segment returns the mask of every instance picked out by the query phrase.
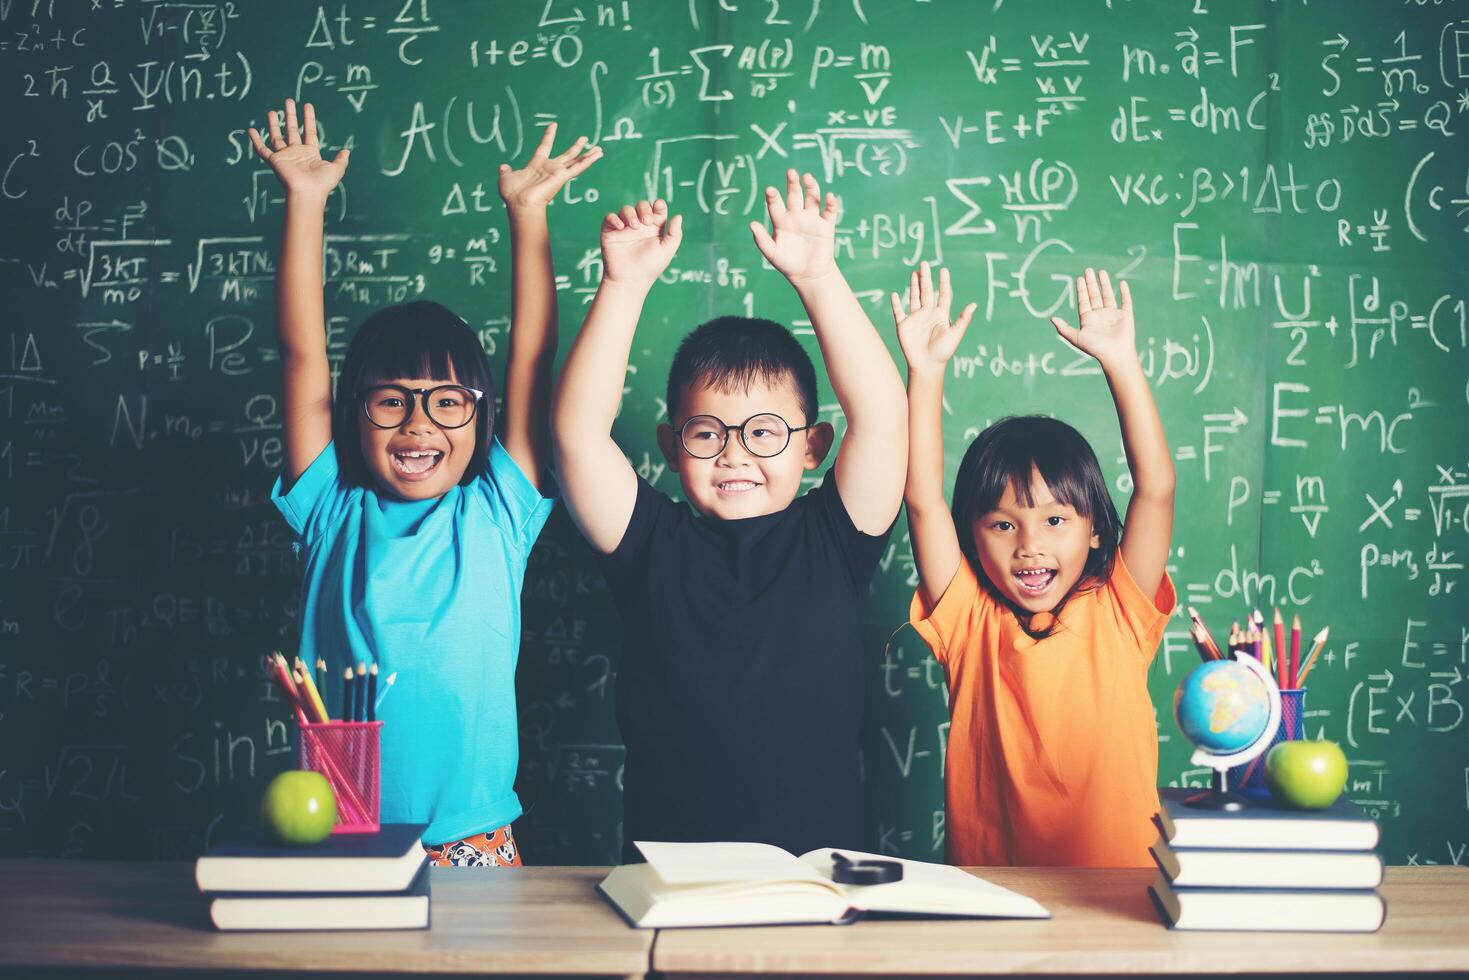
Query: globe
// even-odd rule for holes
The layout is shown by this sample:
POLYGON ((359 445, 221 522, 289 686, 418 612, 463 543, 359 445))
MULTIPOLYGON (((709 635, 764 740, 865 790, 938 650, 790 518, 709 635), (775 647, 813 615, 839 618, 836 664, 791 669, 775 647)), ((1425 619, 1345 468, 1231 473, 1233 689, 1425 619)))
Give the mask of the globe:
POLYGON ((1271 709, 1270 689, 1260 675, 1240 662, 1229 660, 1217 660, 1204 663, 1192 670, 1177 688, 1174 699, 1174 715, 1181 731, 1196 747, 1210 754, 1227 755, 1244 751, 1262 737, 1269 722, 1271 709))

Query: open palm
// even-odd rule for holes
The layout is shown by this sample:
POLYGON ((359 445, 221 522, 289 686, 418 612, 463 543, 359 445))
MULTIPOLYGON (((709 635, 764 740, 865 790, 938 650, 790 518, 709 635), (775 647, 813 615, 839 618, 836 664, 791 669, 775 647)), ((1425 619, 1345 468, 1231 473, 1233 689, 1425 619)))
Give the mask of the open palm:
POLYGON ((810 174, 798 175, 794 168, 787 172, 787 188, 784 200, 775 187, 766 187, 766 200, 771 226, 769 232, 761 222, 752 222, 750 226, 758 248, 769 263, 794 284, 820 278, 835 270, 834 251, 835 229, 840 210, 836 195, 827 193, 824 205, 816 178, 810 174))
POLYGON ((517 170, 508 164, 501 164, 498 175, 498 190, 503 200, 510 206, 543 206, 549 203, 566 183, 583 172, 602 156, 601 147, 587 147, 587 137, 580 137, 564 152, 555 156, 551 155, 557 127, 554 122, 547 125, 539 144, 531 157, 523 168, 517 170))
POLYGON ((1136 354, 1134 318, 1129 286, 1125 281, 1119 283, 1120 305, 1114 294, 1106 271, 1099 274, 1088 267, 1084 276, 1076 279, 1076 292, 1080 329, 1072 328, 1061 317, 1052 317, 1052 324, 1060 335, 1076 347, 1105 365, 1116 358, 1136 354))
POLYGON ((316 194, 324 197, 334 189, 345 174, 349 153, 344 147, 331 162, 321 158, 314 107, 310 102, 304 104, 304 125, 298 125, 294 100, 286 98, 283 135, 281 114, 273 110, 268 113, 269 146, 254 127, 249 128, 248 135, 258 155, 268 163, 288 192, 316 194))
POLYGON ((605 278, 618 282, 650 283, 662 274, 677 251, 681 238, 681 216, 669 217, 666 204, 661 200, 651 203, 643 199, 636 206, 626 205, 618 212, 608 213, 603 220, 601 238, 605 278))
POLYGON ((900 345, 911 370, 941 367, 952 358, 968 327, 977 305, 972 303, 965 307, 956 320, 950 320, 952 292, 947 268, 940 270, 938 288, 935 293, 930 265, 925 262, 910 275, 907 313, 903 307, 903 300, 896 292, 890 296, 900 345))

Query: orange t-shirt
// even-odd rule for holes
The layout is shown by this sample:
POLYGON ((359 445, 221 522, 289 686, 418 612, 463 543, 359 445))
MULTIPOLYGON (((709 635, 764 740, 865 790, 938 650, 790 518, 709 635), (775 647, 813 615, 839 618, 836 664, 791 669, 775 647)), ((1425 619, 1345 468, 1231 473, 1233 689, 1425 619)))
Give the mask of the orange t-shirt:
POLYGON ((1157 837, 1150 819, 1157 809, 1157 731, 1145 677, 1177 597, 1166 573, 1151 601, 1133 580, 1118 552, 1111 581, 1071 596, 1052 635, 1037 642, 1023 631, 1014 613, 982 586, 965 560, 934 609, 926 609, 920 593, 911 602, 910 620, 947 673, 951 720, 945 766, 947 859, 960 866, 1153 866, 1146 849, 1157 837))

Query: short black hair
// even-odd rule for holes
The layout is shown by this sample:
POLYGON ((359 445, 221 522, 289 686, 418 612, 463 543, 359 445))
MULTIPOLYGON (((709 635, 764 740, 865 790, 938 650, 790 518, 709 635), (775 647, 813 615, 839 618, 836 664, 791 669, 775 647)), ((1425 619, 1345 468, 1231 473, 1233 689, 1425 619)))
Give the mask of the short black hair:
POLYGON ((359 393, 364 386, 381 379, 423 377, 450 380, 485 392, 475 417, 476 449, 460 483, 465 486, 484 472, 493 429, 495 396, 490 365, 478 337, 465 321, 442 304, 430 301, 416 301, 382 308, 363 321, 350 342, 339 377, 333 412, 333 434, 340 472, 348 483, 369 488, 373 480, 361 453, 359 429, 363 413, 359 393))
POLYGON ((994 423, 978 435, 965 453, 956 478, 951 511, 962 553, 979 579, 996 597, 1010 605, 998 588, 988 579, 980 563, 972 524, 997 506, 1008 486, 1026 507, 1035 506, 1030 487, 1033 472, 1038 471, 1057 501, 1069 506, 1091 521, 1093 533, 1099 537, 1099 547, 1090 551, 1082 575, 1054 609, 1050 628, 1031 631, 1028 614, 1012 606, 1026 632, 1037 639, 1049 635, 1064 606, 1087 579, 1105 583, 1113 573, 1121 524, 1096 456, 1085 437, 1073 427, 1049 416, 1009 416, 994 423))
POLYGON ((718 317, 701 324, 684 337, 677 349, 669 371, 666 396, 669 422, 675 424, 679 401, 685 391, 696 385, 722 391, 747 388, 754 382, 763 382, 773 386, 789 379, 795 386, 804 420, 786 420, 803 425, 815 423, 818 410, 816 371, 810 357, 787 327, 770 320, 731 315, 718 317))

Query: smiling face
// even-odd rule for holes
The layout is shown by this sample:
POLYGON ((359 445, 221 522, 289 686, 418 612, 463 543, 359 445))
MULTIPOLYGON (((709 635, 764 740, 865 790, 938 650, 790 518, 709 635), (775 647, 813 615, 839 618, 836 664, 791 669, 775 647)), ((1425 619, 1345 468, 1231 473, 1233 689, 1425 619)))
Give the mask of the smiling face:
MULTIPOLYGON (((369 421, 359 402, 359 443, 363 459, 378 488, 406 500, 424 500, 442 496, 459 483, 476 452, 477 434, 474 420, 457 428, 443 428, 425 414, 421 396, 415 394, 411 413, 401 425, 391 428, 380 428, 369 421)), ((455 378, 385 378, 369 381, 365 388, 383 385, 397 385, 410 389, 426 389, 445 384, 458 384, 455 378)), ((378 391, 371 396, 387 411, 398 408, 402 403, 401 393, 378 391)), ((483 411, 484 405, 477 405, 476 412, 483 411)))
MULTIPOLYGON (((692 455, 683 446, 673 426, 659 426, 659 444, 671 468, 677 472, 686 499, 704 516, 730 520, 776 513, 788 507, 798 495, 802 473, 819 466, 831 444, 830 425, 821 422, 814 428, 791 433, 789 444, 777 456, 759 457, 747 449, 736 432, 730 431, 723 451, 709 460, 692 455)), ((744 389, 722 390, 697 383, 685 388, 675 407, 674 425, 679 426, 694 416, 711 416, 728 425, 739 425, 760 414, 776 414, 794 429, 807 424, 795 384, 788 377, 773 384, 757 380, 744 389)), ((758 434, 751 432, 748 437, 754 445, 758 434)))
POLYGON ((1009 485, 993 509, 977 517, 971 528, 981 567, 992 584, 1016 606, 1031 613, 1050 612, 1082 577, 1091 550, 1101 546, 1089 519, 1078 514, 1073 506, 1058 502, 1037 469, 1032 471, 1029 490, 1033 506, 1027 506, 1009 485))

